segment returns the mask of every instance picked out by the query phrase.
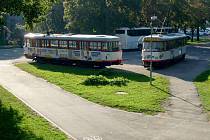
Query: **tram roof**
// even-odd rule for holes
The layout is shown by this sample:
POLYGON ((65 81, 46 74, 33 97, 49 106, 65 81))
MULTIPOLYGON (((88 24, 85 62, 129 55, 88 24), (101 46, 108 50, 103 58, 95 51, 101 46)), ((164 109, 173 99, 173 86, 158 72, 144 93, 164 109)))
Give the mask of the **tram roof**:
POLYGON ((164 41, 172 40, 182 38, 187 38, 187 35, 179 33, 172 33, 168 34, 153 34, 152 36, 152 40, 151 39, 151 35, 149 35, 145 37, 144 37, 143 41, 164 41))
POLYGON ((50 35, 38 33, 29 33, 23 36, 26 38, 41 39, 53 39, 70 40, 76 40, 93 41, 119 41, 119 38, 115 36, 105 35, 93 35, 77 34, 50 34, 50 35))

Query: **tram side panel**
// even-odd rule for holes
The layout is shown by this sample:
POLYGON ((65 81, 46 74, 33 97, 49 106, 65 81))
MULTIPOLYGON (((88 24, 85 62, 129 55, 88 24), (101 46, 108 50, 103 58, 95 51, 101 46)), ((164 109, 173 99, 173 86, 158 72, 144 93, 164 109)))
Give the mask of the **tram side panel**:
MULTIPOLYGON (((173 61, 176 61, 185 57, 186 53, 186 47, 180 47, 180 48, 168 50, 169 51, 157 52, 152 52, 152 61, 154 65, 154 66, 163 65, 169 63, 173 61)), ((149 67, 151 60, 151 52, 149 51, 142 51, 142 58, 143 64, 145 67, 149 67)))
POLYGON ((85 51, 86 55, 82 55, 82 50, 76 50, 64 49, 48 48, 28 47, 24 47, 24 54, 29 58, 38 57, 42 58, 55 59, 64 59, 74 61, 80 61, 93 62, 111 64, 119 64, 123 61, 121 59, 122 57, 122 51, 112 52, 91 51, 85 51))

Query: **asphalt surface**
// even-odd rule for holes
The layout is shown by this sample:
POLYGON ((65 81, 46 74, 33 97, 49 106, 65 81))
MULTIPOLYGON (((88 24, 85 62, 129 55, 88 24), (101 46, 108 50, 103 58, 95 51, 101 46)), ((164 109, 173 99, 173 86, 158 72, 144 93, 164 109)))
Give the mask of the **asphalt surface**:
MULTIPOLYGON (((119 110, 101 106, 90 102, 77 96, 68 93, 44 80, 31 75, 15 67, 12 63, 25 60, 22 56, 22 49, 15 49, 11 50, 0 50, 0 84, 10 91, 13 94, 37 112, 53 123, 68 134, 68 135, 81 140, 100 138, 104 140, 178 140, 209 140, 210 136, 210 125, 205 118, 197 119, 192 116, 189 118, 181 118, 168 114, 161 114, 154 116, 149 116, 141 114, 122 111, 119 110)), ((189 48, 189 55, 185 61, 162 70, 156 70, 157 73, 166 75, 169 77, 173 77, 184 82, 190 82, 199 73, 208 68, 210 50, 202 48, 193 48, 189 48)), ((119 67, 130 70, 147 74, 148 72, 137 62, 140 62, 136 56, 140 56, 139 52, 130 52, 125 54, 124 58, 128 58, 127 64, 119 67), (130 58, 126 56, 132 56, 130 58)), ((192 97, 189 95, 188 101, 191 97, 193 99, 198 97, 192 97)), ((195 105, 197 101, 192 100, 195 105)), ((180 90, 180 94, 185 90, 180 90)), ((200 115, 198 116, 203 116, 202 111, 200 115)), ((190 89, 188 89, 189 93, 191 94, 190 89)), ((193 114, 196 110, 192 110, 193 114)), ((169 111, 174 108, 169 108, 169 111)))
MULTIPOLYGON (((170 92, 172 95, 169 102, 165 106, 167 112, 161 115, 169 117, 184 119, 192 120, 207 121, 207 115, 205 114, 198 96, 197 90, 194 85, 193 81, 197 75, 210 68, 210 43, 209 47, 199 46, 194 47, 190 46, 187 47, 187 55, 185 60, 180 62, 173 65, 167 66, 162 69, 155 69, 153 74, 158 74, 164 76, 168 78, 170 82, 170 92)), ((128 52, 123 55, 125 61, 127 65, 119 66, 114 67, 124 69, 131 70, 135 72, 142 73, 149 75, 149 71, 143 68, 141 61, 141 52, 128 52)))

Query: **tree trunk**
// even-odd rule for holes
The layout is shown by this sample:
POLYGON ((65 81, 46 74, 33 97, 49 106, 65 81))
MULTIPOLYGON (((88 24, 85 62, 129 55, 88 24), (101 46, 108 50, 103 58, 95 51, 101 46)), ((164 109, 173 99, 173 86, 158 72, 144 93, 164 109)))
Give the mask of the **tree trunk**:
POLYGON ((199 32, 199 26, 197 26, 197 40, 198 42, 200 38, 198 37, 200 37, 199 32))
POLYGON ((184 32, 185 35, 187 33, 186 28, 185 26, 183 30, 184 32))
POLYGON ((194 40, 194 28, 191 28, 191 42, 195 41, 194 40))

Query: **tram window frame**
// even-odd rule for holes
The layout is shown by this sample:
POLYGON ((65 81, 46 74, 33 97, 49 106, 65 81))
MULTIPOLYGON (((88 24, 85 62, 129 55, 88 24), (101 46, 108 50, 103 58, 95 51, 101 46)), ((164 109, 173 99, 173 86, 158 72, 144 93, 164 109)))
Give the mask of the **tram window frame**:
POLYGON ((114 45, 112 47, 112 51, 119 51, 120 49, 119 42, 115 41, 113 43, 114 45))
MULTIPOLYGON (((167 51, 166 42, 164 41, 160 41, 156 42, 152 42, 152 51, 155 52, 160 52, 167 51), (159 45, 159 46, 157 46, 157 42, 159 45), (160 45, 162 45, 162 49, 160 46, 160 45), (160 48, 157 48, 158 47, 160 48)), ((146 51, 150 51, 151 47, 151 42, 144 42, 143 50, 146 51)))
POLYGON ((77 47, 77 41, 71 40, 69 40, 69 48, 72 49, 76 49, 77 47))
POLYGON ((108 45, 108 51, 112 51, 113 47, 113 46, 112 42, 108 42, 107 45, 108 43, 107 47, 108 45))
POLYGON ((89 47, 90 50, 93 51, 98 51, 99 50, 98 47, 98 43, 95 41, 91 41, 89 47))
POLYGON ((52 39, 50 43, 50 47, 53 48, 58 48, 59 46, 59 41, 54 39, 52 39), (55 43, 56 42, 58 43, 55 43))
POLYGON ((80 46, 80 49, 87 50, 89 47, 89 42, 87 41, 81 41, 79 42, 80 46))
POLYGON ((40 47, 40 40, 38 39, 37 38, 35 47, 40 47))
POLYGON ((98 50, 98 43, 97 42, 93 42, 93 46, 94 50, 98 50))
POLYGON ((108 50, 107 43, 108 42, 102 42, 102 49, 103 51, 107 51, 108 50))
POLYGON ((32 47, 32 39, 30 38, 28 42, 28 46, 31 47, 32 47))
POLYGON ((68 41, 66 40, 59 40, 59 46, 58 44, 59 48, 62 48, 67 49, 68 47, 68 41))
POLYGON ((102 50, 102 42, 97 42, 98 49, 101 50, 102 50))

